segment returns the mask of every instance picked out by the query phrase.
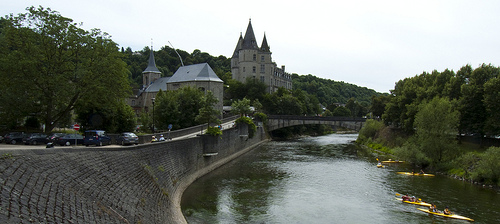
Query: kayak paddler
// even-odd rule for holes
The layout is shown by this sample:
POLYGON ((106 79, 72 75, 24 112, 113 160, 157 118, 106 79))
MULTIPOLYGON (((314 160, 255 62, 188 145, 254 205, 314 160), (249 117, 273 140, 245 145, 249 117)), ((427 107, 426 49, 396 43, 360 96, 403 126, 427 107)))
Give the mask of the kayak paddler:
POLYGON ((445 209, 443 212, 445 215, 451 215, 452 214, 451 210, 450 212, 447 205, 445 209))

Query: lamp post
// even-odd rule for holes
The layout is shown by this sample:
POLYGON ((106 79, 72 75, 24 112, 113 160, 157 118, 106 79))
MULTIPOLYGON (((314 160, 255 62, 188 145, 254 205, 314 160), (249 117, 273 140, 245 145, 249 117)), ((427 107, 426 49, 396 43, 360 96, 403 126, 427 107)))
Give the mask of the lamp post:
POLYGON ((155 125, 154 127, 155 123, 155 118, 154 107, 155 103, 155 99, 153 96, 152 100, 153 112, 153 125, 152 123, 153 131, 153 135, 155 132, 155 125))

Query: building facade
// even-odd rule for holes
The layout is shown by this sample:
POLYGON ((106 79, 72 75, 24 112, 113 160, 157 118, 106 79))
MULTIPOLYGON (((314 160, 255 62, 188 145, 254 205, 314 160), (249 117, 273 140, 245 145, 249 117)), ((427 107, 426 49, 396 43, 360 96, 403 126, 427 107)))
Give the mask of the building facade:
POLYGON ((209 65, 208 63, 197 64, 184 66, 180 67, 174 74, 167 82, 167 90, 176 90, 185 86, 190 86, 198 89, 204 92, 211 91, 215 97, 220 101, 214 106, 222 115, 223 105, 223 80, 220 79, 209 65))
POLYGON ((256 40, 250 19, 244 38, 241 33, 231 59, 231 65, 232 79, 245 83, 247 78, 257 79, 264 83, 268 86, 267 91, 269 93, 275 92, 279 87, 283 87, 287 89, 292 89, 292 79, 290 74, 285 72, 285 66, 278 67, 276 63, 272 61, 271 53, 265 34, 261 45, 259 48, 256 40))
POLYGON ((174 74, 172 77, 161 77, 162 73, 157 69, 155 62, 154 53, 151 49, 147 68, 142 72, 143 78, 143 84, 141 89, 134 90, 134 94, 127 99, 127 103, 133 108, 137 116, 139 116, 141 112, 148 112, 152 111, 153 101, 159 91, 176 90, 185 86, 192 86, 206 93, 209 89, 219 101, 214 107, 222 113, 223 97, 223 81, 218 77, 210 66, 206 63, 184 66, 180 67, 174 74))

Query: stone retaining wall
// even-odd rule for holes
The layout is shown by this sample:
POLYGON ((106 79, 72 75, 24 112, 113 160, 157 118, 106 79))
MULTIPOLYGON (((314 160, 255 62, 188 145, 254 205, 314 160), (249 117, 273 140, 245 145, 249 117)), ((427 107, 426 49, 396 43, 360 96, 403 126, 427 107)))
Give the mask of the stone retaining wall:
POLYGON ((144 144, 136 146, 111 148, 107 147, 85 147, 61 150, 57 148, 48 149, 11 151, 0 156, 0 223, 186 223, 180 209, 180 198, 185 188, 199 177, 227 162, 266 140, 264 129, 260 128, 252 139, 240 134, 246 131, 246 125, 235 128, 224 130, 222 137, 200 136, 193 138, 156 143, 144 144))

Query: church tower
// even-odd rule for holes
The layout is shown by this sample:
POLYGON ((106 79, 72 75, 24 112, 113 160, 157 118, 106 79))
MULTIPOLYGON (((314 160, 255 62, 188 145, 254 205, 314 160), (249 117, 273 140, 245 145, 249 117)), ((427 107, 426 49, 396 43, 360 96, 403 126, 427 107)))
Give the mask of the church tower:
POLYGON ((267 91, 269 94, 275 91, 280 87, 284 87, 288 89, 292 89, 292 84, 291 75, 284 72, 284 65, 282 68, 278 68, 272 60, 270 48, 265 33, 263 39, 261 46, 259 47, 257 43, 250 19, 244 38, 240 32, 240 35, 235 50, 231 59, 231 66, 232 78, 243 83, 249 78, 257 79, 264 83, 268 86, 267 91))
POLYGON ((155 81, 161 77, 161 73, 156 66, 154 55, 153 46, 151 46, 150 54, 147 68, 142 72, 143 76, 143 89, 145 89, 155 81))

